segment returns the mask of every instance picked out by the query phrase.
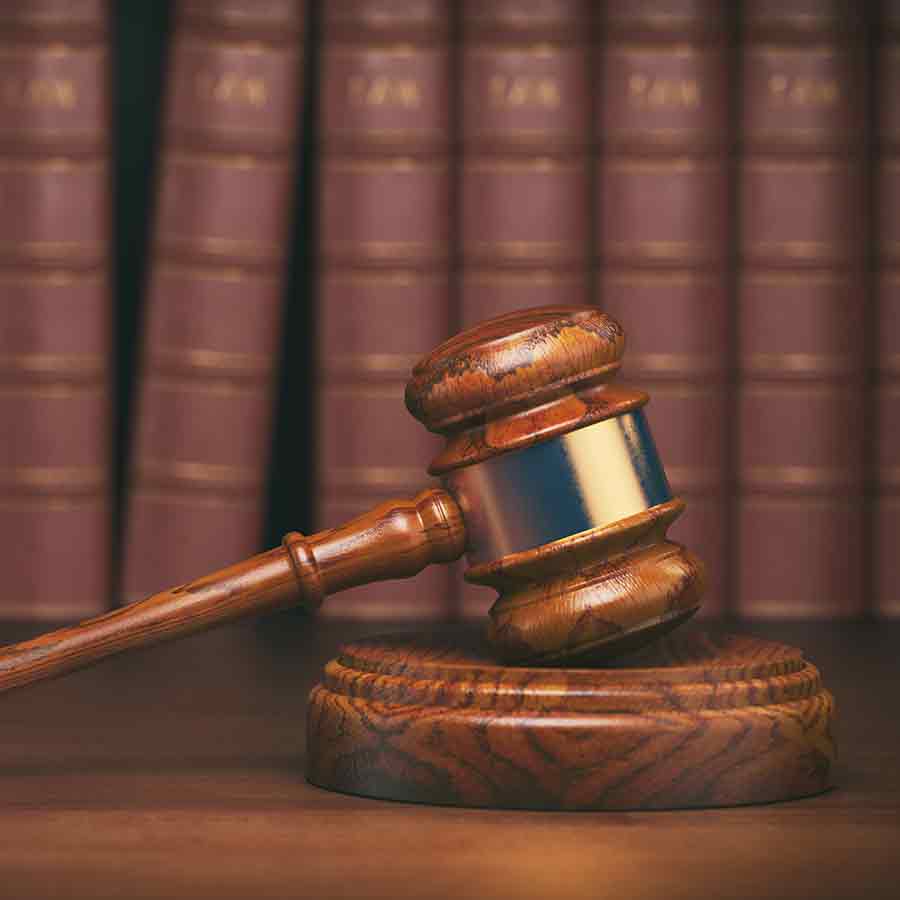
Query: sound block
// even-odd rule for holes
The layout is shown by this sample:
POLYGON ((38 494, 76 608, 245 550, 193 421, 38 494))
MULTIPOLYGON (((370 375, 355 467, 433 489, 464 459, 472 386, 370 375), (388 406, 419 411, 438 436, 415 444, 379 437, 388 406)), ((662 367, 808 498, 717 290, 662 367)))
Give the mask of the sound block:
POLYGON ((835 705, 816 668, 796 648, 746 636, 709 634, 699 631, 673 634, 607 668, 575 669, 501 666, 494 661, 480 628, 460 626, 421 633, 380 636, 348 643, 325 668, 323 681, 312 690, 308 710, 308 780, 332 790, 378 798, 460 806, 568 810, 618 810, 722 806, 784 800, 813 794, 828 788, 835 747, 830 729, 835 705))

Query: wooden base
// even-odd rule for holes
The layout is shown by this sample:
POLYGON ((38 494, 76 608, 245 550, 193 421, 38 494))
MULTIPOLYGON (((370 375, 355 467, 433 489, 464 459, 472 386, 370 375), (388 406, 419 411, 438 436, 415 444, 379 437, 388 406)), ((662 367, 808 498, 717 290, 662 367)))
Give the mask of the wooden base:
POLYGON ((744 636, 713 636, 685 629, 605 669, 503 667, 495 663, 479 628, 462 626, 418 634, 380 636, 347 644, 326 667, 322 684, 313 688, 308 709, 308 780, 324 788, 379 798, 461 806, 585 810, 677 808, 758 803, 811 795, 828 787, 835 750, 831 732, 834 699, 821 685, 819 673, 795 648, 744 636))

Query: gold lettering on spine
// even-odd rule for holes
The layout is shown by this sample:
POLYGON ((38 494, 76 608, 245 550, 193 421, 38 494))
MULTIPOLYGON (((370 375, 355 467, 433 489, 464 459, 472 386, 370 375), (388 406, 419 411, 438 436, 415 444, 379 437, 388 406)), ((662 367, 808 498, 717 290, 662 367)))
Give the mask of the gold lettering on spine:
POLYGON ((416 79, 378 75, 371 77, 355 74, 347 79, 347 99, 352 106, 388 106, 417 109, 422 105, 422 90, 416 79))
POLYGON ((768 94, 776 106, 792 105, 801 107, 834 105, 841 97, 840 87, 836 80, 818 78, 811 76, 790 77, 783 74, 774 74, 768 80, 768 94))
POLYGON ((699 83, 694 79, 654 77, 637 71, 628 78, 628 96, 630 104, 639 108, 670 108, 674 107, 697 108, 701 105, 701 93, 699 83))
POLYGON ((38 78, 23 78, 16 76, 8 76, 0 81, 0 102, 12 109, 47 108, 72 109, 77 105, 78 96, 74 82, 69 79, 44 77, 38 78))
POLYGON ((552 109, 559 108, 561 101, 561 91, 557 79, 546 76, 511 76, 503 74, 495 74, 488 80, 488 95, 490 104, 494 107, 510 107, 514 108, 530 106, 552 109))
POLYGON ((259 108, 266 106, 269 100, 269 89, 264 77, 260 75, 247 75, 236 72, 215 73, 207 71, 199 71, 195 77, 194 82, 196 95, 203 101, 259 108))

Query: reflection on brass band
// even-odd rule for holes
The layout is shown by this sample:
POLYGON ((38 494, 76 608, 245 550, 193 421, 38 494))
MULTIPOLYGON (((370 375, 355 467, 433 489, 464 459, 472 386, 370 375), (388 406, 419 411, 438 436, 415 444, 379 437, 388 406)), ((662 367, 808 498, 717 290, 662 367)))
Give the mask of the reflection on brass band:
POLYGON ((763 487, 789 486, 821 488, 846 487, 858 484, 860 480, 860 473, 852 469, 836 467, 788 465, 789 466, 748 466, 740 469, 739 477, 742 484, 758 488, 763 487))
POLYGON ((20 466, 0 466, 0 489, 18 488, 42 491, 47 489, 66 490, 100 490, 106 487, 106 471, 104 467, 94 465, 88 466, 45 466, 24 465, 20 466))
MULTIPOLYGON (((605 270, 600 276, 602 283, 609 286, 640 286, 657 287, 680 286, 715 286, 721 284, 724 278, 724 274, 720 272, 695 272, 691 271, 663 272, 649 272, 636 270, 616 271, 605 270)), ((633 358, 630 353, 629 359, 633 358)))
MULTIPOLYGON (((24 272, 12 270, 6 270, 0 271, 0 283, 28 285, 33 284, 55 287, 68 287, 74 284, 98 284, 106 282, 106 274, 103 270, 91 269, 84 270, 76 269, 67 269, 37 272, 24 272)), ((68 292, 64 292, 58 295, 60 299, 67 299, 77 296, 68 292)), ((42 301, 47 297, 43 294, 42 301)))
POLYGON ((0 171, 29 171, 52 172, 67 172, 101 170, 108 169, 109 165, 107 156, 76 157, 57 156, 50 158, 36 159, 23 157, 0 159, 0 171))
POLYGON ((463 171, 468 173, 513 172, 547 172, 566 173, 587 171, 586 161, 580 158, 575 160, 554 158, 544 155, 537 157, 519 159, 512 157, 475 157, 471 154, 463 156, 463 171))
POLYGON ((171 489, 135 484, 130 488, 134 502, 159 503, 170 505, 197 508, 237 508, 244 509, 257 507, 261 502, 258 490, 252 490, 241 493, 231 489, 217 493, 208 489, 185 492, 184 485, 171 489))
POLYGON ((469 542, 468 560, 473 566, 593 529, 608 526, 673 498, 642 412, 637 410, 447 473, 442 481, 463 510, 469 542))
MULTIPOLYGON (((214 266, 194 265, 164 261, 160 261, 155 267, 153 273, 155 278, 182 278, 194 280, 204 280, 220 282, 238 283, 247 281, 276 283, 280 280, 275 273, 268 271, 263 271, 253 268, 245 268, 234 266, 214 266)), ((254 295, 251 300, 256 303, 258 298, 254 295)), ((241 295, 250 300, 252 295, 241 295)))
POLYGON ((135 480, 139 482, 176 482, 187 485, 207 485, 243 489, 255 489, 262 483, 265 475, 255 467, 205 463, 185 461, 142 458, 136 463, 135 480))
POLYGON ((267 377, 271 374, 274 366, 274 359, 269 354, 229 352, 201 348, 153 347, 150 353, 150 366, 183 366, 207 371, 236 372, 249 375, 260 375, 267 377))
POLYGON ((825 375, 852 373, 863 368, 855 356, 802 353, 754 353, 745 355, 740 358, 740 367, 746 371, 760 373, 796 373, 825 375))
POLYGON ((652 174, 693 173, 724 170, 721 162, 714 159, 691 158, 682 156, 675 159, 663 159, 657 160, 645 159, 625 159, 618 157, 608 157, 602 162, 606 173, 624 172, 636 174, 652 174))
POLYGON ((627 362, 628 372, 661 373, 690 375, 712 373, 724 369, 724 364, 720 354, 633 353, 629 352, 627 362))
POLYGON ((418 361, 422 358, 423 354, 375 353, 329 353, 324 358, 322 368, 327 372, 356 372, 362 375, 366 373, 394 374, 405 379, 418 361))
POLYGON ((259 393, 261 387, 259 381, 228 380, 219 376, 218 380, 198 373, 183 376, 164 375, 152 370, 146 373, 145 386, 148 391, 171 391, 227 397, 245 397, 259 393))
MULTIPOLYGON (((834 272, 812 272, 808 273, 792 272, 759 272, 747 271, 742 274, 744 285, 758 285, 773 286, 782 285, 794 287, 808 285, 850 287, 853 281, 847 274, 834 272)), ((782 302, 782 298, 775 298, 778 303, 782 302)))
POLYGON ((746 159, 742 167, 747 173, 764 172, 781 172, 815 174, 841 174, 854 166, 851 160, 842 161, 828 160, 794 160, 788 159, 778 160, 768 159, 746 159))
POLYGON ((331 158, 323 162, 323 167, 326 171, 345 172, 360 174, 394 172, 432 172, 445 173, 449 171, 449 162, 446 158, 436 159, 432 158, 418 159, 408 156, 393 156, 380 159, 353 159, 331 158))
POLYGON ((423 460, 423 465, 419 467, 408 467, 364 466, 346 467, 329 465, 323 469, 322 476, 326 485, 346 487, 359 486, 415 489, 423 483, 423 472, 427 461, 423 460))
POLYGON ((274 158, 246 153, 238 153, 177 150, 164 153, 164 165, 216 167, 245 170, 289 170, 293 164, 292 158, 274 158))
POLYGON ((106 374, 106 359, 102 354, 80 353, 0 353, 0 371, 40 374, 47 373, 86 376, 99 376, 106 374))

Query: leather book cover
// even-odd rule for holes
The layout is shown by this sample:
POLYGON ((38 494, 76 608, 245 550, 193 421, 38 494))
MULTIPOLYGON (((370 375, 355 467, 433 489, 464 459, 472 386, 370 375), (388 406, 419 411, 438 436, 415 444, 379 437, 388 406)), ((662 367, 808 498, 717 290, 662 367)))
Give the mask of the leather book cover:
MULTIPOLYGON (((461 158, 458 171, 457 285, 462 328, 496 315, 535 305, 590 302, 589 242, 590 238, 590 135, 591 93, 589 55, 593 3, 576 0, 499 0, 489 3, 468 0, 462 3, 459 116, 461 158)), ((494 590, 468 585, 463 586, 461 615, 482 616, 495 597, 494 590)))
POLYGON ((875 190, 876 204, 874 226, 877 356, 875 492, 873 607, 876 615, 900 618, 900 481, 900 1, 886 0, 882 7, 876 65, 876 148, 875 190))
POLYGON ((682 0, 667 5, 665 16, 651 0, 610 0, 603 5, 595 67, 597 166, 595 183, 597 286, 597 304, 623 322, 629 344, 621 376, 650 393, 647 415, 674 491, 686 500, 688 508, 669 533, 699 555, 707 565, 708 581, 701 614, 720 615, 725 609, 728 557, 728 412, 732 363, 728 287, 731 215, 728 162, 731 142, 728 50, 732 35, 728 4, 717 0, 682 0))
POLYGON ((122 598, 127 603, 170 585, 178 584, 254 553, 260 543, 280 337, 283 278, 288 243, 295 154, 303 95, 301 81, 306 4, 297 0, 179 0, 169 57, 161 156, 143 330, 143 346, 131 457, 122 598))
POLYGON ((0 226, 0 567, 4 579, 0 618, 74 620, 104 611, 109 603, 110 533, 110 320, 109 297, 110 215, 110 71, 107 6, 102 0, 36 0, 0 8, 0 195, 4 200, 0 226))
MULTIPOLYGON (((332 527, 391 497, 411 496, 432 483, 426 468, 442 442, 413 419, 404 406, 404 389, 414 363, 454 331, 450 286, 451 190, 451 3, 433 0, 411 3, 388 0, 337 0, 322 5, 321 79, 318 103, 319 177, 317 323, 317 471, 316 526, 332 527)), ((409 619, 446 619, 454 613, 454 575, 447 566, 433 566, 414 578, 358 587, 341 594, 322 608, 322 615, 336 618, 409 619)))
POLYGON ((859 3, 803 0, 764 0, 744 5, 739 174, 738 366, 737 443, 739 492, 737 515, 737 610, 743 616, 775 618, 826 618, 859 615, 864 603, 863 500, 865 377, 864 333, 867 307, 862 271, 865 225, 863 163, 865 129, 862 52, 864 37, 859 3))

